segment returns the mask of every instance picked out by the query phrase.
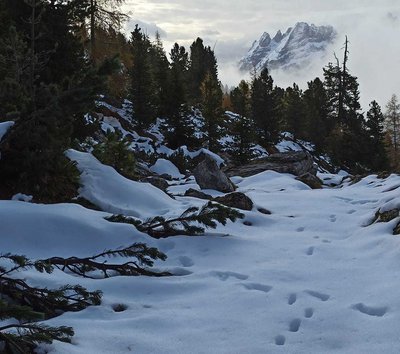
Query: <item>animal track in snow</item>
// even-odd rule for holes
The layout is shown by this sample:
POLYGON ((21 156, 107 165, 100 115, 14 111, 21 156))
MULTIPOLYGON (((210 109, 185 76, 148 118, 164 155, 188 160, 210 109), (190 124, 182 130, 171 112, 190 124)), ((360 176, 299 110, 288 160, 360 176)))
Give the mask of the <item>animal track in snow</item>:
POLYGON ((261 291, 262 292, 267 293, 271 291, 273 287, 271 286, 258 283, 242 283, 242 284, 246 289, 251 290, 261 291))
POLYGON ((298 232, 303 232, 305 229, 305 227, 300 227, 295 230, 298 232))
POLYGON ((297 295, 294 293, 293 293, 289 295, 288 302, 289 305, 293 305, 296 301, 297 299, 297 295))
POLYGON ((336 215, 330 215, 330 217, 329 217, 331 222, 336 222, 337 218, 336 215))
POLYGON ((362 313, 367 315, 372 316, 381 317, 385 315, 388 309, 388 307, 371 307, 366 305, 362 303, 359 303, 352 306, 352 309, 357 310, 362 313))
POLYGON ((286 340, 285 336, 281 335, 279 335, 275 337, 275 344, 280 346, 284 345, 286 340))
POLYGON ((314 251, 314 247, 309 247, 306 252, 306 255, 310 256, 313 255, 314 251))
POLYGON ((246 280, 250 277, 249 276, 242 274, 228 271, 224 272, 220 271, 214 271, 210 273, 214 276, 215 276, 221 280, 224 281, 231 277, 235 278, 239 280, 246 280))
POLYGON ((330 295, 329 295, 315 291, 311 290, 306 290, 305 292, 309 294, 309 295, 318 299, 325 302, 326 301, 330 298, 330 295))
POLYGON ((352 214, 356 212, 356 210, 354 209, 350 209, 352 210, 347 211, 347 214, 352 214))
POLYGON ((193 260, 189 257, 185 256, 180 256, 179 259, 179 261, 183 267, 190 267, 194 265, 194 264, 193 260))
POLYGON ((307 318, 311 318, 313 316, 314 312, 315 311, 311 308, 306 308, 304 311, 304 317, 307 318))
POLYGON ((290 321, 289 326, 289 331, 292 332, 298 332, 299 329, 301 324, 301 320, 297 318, 290 321))

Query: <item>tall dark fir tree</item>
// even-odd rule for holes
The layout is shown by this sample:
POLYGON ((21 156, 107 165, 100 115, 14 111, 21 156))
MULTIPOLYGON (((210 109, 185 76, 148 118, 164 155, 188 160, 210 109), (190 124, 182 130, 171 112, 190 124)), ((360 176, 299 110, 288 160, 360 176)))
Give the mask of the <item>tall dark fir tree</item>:
POLYGON ((255 123, 258 131, 258 139, 260 144, 264 146, 271 142, 275 142, 279 139, 280 126, 278 98, 273 86, 273 80, 267 68, 264 68, 258 76, 254 76, 251 85, 251 116, 255 123))
POLYGON ((130 71, 131 86, 130 93, 130 97, 133 103, 133 118, 137 123, 139 128, 143 129, 149 126, 155 120, 157 112, 157 91, 151 64, 151 44, 147 35, 143 33, 140 27, 137 24, 131 35, 131 42, 130 40, 133 60, 133 65, 130 71))
POLYGON ((385 118, 381 110, 380 105, 376 101, 372 101, 369 106, 370 107, 367 113, 366 118, 367 118, 366 123, 367 134, 368 138, 367 142, 366 151, 369 156, 369 166, 372 170, 377 171, 381 171, 387 169, 389 165, 385 143, 386 134, 384 128, 384 124, 385 118))

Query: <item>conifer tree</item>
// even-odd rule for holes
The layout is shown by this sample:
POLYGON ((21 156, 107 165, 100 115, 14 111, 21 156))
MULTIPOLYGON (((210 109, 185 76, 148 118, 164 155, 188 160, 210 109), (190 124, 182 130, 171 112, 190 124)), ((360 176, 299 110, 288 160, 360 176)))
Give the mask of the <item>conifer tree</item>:
POLYGON ((131 87, 130 94, 133 104, 133 118, 137 121, 139 129, 143 129, 147 127, 154 121, 157 112, 156 97, 156 88, 151 65, 151 59, 150 55, 151 45, 147 35, 143 34, 141 29, 136 25, 135 29, 131 34, 131 47, 133 58, 133 65, 130 71, 131 87))
POLYGON ((305 138, 305 110, 302 98, 302 92, 296 84, 293 84, 293 87, 288 87, 285 92, 282 102, 282 111, 283 125, 285 130, 293 134, 294 139, 301 138, 305 138))
POLYGON ((93 64, 99 64, 99 53, 97 49, 97 29, 99 28, 108 30, 110 28, 119 30, 122 23, 127 17, 120 9, 125 0, 72 0, 73 4, 71 5, 80 9, 81 21, 83 25, 89 27, 90 39, 90 54, 93 64))
POLYGON ((260 76, 254 76, 251 85, 251 116, 257 126, 259 133, 258 135, 259 141, 264 146, 271 142, 275 142, 278 140, 280 128, 279 114, 277 94, 273 87, 273 80, 269 73, 267 67, 261 71, 260 76))
POLYGON ((222 92, 220 84, 215 78, 212 74, 207 74, 204 80, 201 85, 202 102, 201 106, 203 115, 205 120, 205 125, 204 127, 207 138, 207 145, 210 150, 217 151, 219 148, 219 144, 218 140, 220 136, 220 126, 223 114, 222 109, 222 92))
POLYGON ((387 132, 389 136, 389 151, 392 168, 393 166, 397 171, 400 165, 399 161, 400 151, 400 105, 397 97, 394 93, 386 106, 385 119, 385 127, 387 132))
POLYGON ((230 97, 233 111, 238 114, 238 117, 234 119, 232 123, 229 127, 229 133, 232 137, 233 141, 230 145, 230 149, 232 153, 232 157, 235 162, 242 164, 249 161, 253 155, 251 148, 255 140, 255 136, 253 120, 251 118, 251 96, 249 84, 243 80, 239 84, 239 86, 231 91, 230 97))
POLYGON ((156 37, 154 42, 150 48, 150 63, 154 85, 155 92, 154 96, 155 104, 157 108, 156 114, 160 117, 164 117, 168 114, 169 98, 169 64, 161 39, 159 32, 157 30, 156 37))
POLYGON ((315 80, 308 82, 308 87, 303 96, 305 113, 305 139, 314 143, 316 151, 319 152, 323 151, 325 147, 325 143, 328 133, 333 128, 329 126, 328 117, 328 102, 327 95, 322 82, 318 77, 315 80))
POLYGON ((384 121, 385 119, 383 114, 379 105, 376 101, 372 101, 369 106, 370 108, 367 114, 366 126, 368 137, 367 143, 368 143, 367 147, 368 159, 366 159, 370 168, 375 171, 382 171, 388 167, 388 160, 386 152, 385 142, 384 121))
POLYGON ((197 38, 193 43, 190 48, 190 57, 188 75, 189 73, 190 87, 189 86, 190 94, 190 99, 192 104, 198 104, 202 100, 201 86, 205 79, 207 75, 210 75, 214 81, 218 81, 218 77, 217 62, 214 52, 210 46, 204 46, 202 38, 197 38))
POLYGON ((348 50, 348 41, 346 36, 343 63, 340 65, 338 58, 335 66, 331 62, 324 70, 324 84, 328 98, 328 117, 332 123, 333 129, 327 141, 328 149, 336 163, 350 169, 362 169, 360 164, 364 163, 363 159, 365 158, 364 151, 362 147, 365 142, 366 135, 364 118, 360 111, 359 94, 357 78, 353 76, 349 73, 348 66, 349 51, 348 50), (358 140, 357 144, 353 143, 358 140))
POLYGON ((99 71, 92 69, 80 54, 83 52, 76 39, 68 34, 72 20, 67 3, 59 3, 56 10, 52 9, 54 4, 37 0, 26 4, 17 0, 17 6, 13 7, 13 25, 10 30, 12 34, 6 46, 0 49, 0 60, 6 60, 10 65, 11 70, 6 74, 0 85, 6 87, 11 84, 13 88, 8 107, 3 108, 5 116, 16 119, 16 123, 1 143, 2 157, 0 161, 0 174, 2 181, 1 192, 4 197, 8 197, 17 192, 21 192, 34 195, 36 200, 47 201, 65 201, 76 195, 79 175, 73 164, 65 157, 64 152, 70 143, 76 124, 84 121, 84 114, 91 110, 94 105, 95 96, 102 86, 104 80, 98 75, 99 71), (63 70, 62 58, 55 55, 58 49, 67 57, 76 55, 75 67, 67 75, 63 70), (60 63, 60 73, 52 70, 46 66, 51 62, 51 66, 60 63), (58 37, 71 42, 57 47, 58 37), (53 11, 57 11, 57 23, 50 18, 53 11), (19 18, 22 14, 28 15, 26 23, 19 18), (57 37, 54 37, 53 28, 57 28, 57 37), (29 57, 28 65, 23 63, 29 57), (46 50, 53 47, 52 51, 46 50))

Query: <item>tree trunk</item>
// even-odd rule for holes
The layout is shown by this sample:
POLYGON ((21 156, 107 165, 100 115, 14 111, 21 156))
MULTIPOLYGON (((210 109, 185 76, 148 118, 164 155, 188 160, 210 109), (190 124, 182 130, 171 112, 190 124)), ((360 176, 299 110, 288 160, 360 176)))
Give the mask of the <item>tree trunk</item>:
POLYGON ((90 34, 91 58, 94 65, 96 62, 96 47, 95 28, 95 14, 97 5, 96 0, 91 0, 90 5, 90 34))

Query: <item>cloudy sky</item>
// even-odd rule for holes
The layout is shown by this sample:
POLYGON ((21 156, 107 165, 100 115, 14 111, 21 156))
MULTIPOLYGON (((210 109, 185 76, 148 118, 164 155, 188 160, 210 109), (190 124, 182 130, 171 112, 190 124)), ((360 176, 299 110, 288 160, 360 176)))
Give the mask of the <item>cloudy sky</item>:
POLYGON ((191 42, 197 37, 203 38, 206 44, 214 47, 218 60, 221 81, 230 85, 236 85, 243 76, 237 69, 237 61, 247 52, 253 41, 259 38, 264 31, 269 32, 272 36, 279 28, 283 31, 300 21, 323 25, 328 24, 334 26, 338 33, 337 42, 329 49, 328 58, 316 63, 312 69, 297 75, 276 74, 275 81, 282 86, 287 86, 295 81, 304 88, 307 81, 322 74, 322 66, 326 64, 325 60, 334 60, 333 52, 340 53, 345 35, 349 35, 350 45, 350 68, 353 74, 359 78, 362 103, 365 108, 372 99, 377 99, 381 105, 385 105, 392 93, 400 94, 400 0, 169 0, 126 0, 125 10, 130 13, 132 19, 128 25, 131 29, 137 21, 152 36, 158 28, 168 53, 174 41, 189 48, 191 42))

